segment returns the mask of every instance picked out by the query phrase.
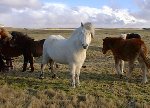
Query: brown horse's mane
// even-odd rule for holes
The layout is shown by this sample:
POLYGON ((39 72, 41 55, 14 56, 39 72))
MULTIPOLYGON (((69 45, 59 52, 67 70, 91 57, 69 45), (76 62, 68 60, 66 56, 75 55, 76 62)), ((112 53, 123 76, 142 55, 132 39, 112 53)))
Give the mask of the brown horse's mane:
POLYGON ((21 32, 16 31, 12 31, 11 35, 16 38, 20 39, 24 39, 30 41, 34 41, 34 39, 28 36, 28 35, 21 32))
POLYGON ((9 36, 9 32, 4 28, 0 28, 0 35, 4 35, 9 36))

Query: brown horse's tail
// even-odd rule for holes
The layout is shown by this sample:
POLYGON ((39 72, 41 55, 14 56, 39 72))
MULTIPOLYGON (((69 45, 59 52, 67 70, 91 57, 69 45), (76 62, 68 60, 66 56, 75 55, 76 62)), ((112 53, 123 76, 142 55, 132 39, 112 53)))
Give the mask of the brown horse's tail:
POLYGON ((147 50, 145 46, 143 47, 145 48, 141 48, 140 53, 140 55, 142 58, 148 69, 149 67, 150 69, 150 58, 147 57, 146 54, 147 51, 145 50, 147 50))

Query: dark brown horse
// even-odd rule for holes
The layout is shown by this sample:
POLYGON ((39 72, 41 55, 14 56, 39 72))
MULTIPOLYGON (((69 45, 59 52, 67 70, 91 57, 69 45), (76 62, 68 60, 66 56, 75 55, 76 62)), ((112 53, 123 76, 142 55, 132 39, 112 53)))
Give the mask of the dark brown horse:
POLYGON ((44 39, 39 41, 34 41, 34 39, 32 39, 32 38, 28 36, 23 34, 23 33, 15 31, 14 31, 11 33, 12 37, 12 38, 10 42, 11 46, 8 43, 7 45, 9 46, 4 46, 10 48, 10 50, 9 52, 6 51, 4 47, 3 52, 4 53, 6 53, 3 55, 6 55, 10 57, 15 57, 20 55, 23 54, 24 59, 23 70, 21 71, 26 71, 28 61, 30 63, 31 71, 32 72, 34 71, 33 60, 34 55, 36 57, 38 57, 42 55, 42 54, 44 39), (11 54, 10 55, 10 51, 12 51, 13 54, 11 54))
POLYGON ((5 64, 3 60, 2 54, 0 54, 0 72, 5 70, 6 65, 5 64))
POLYGON ((42 56, 43 46, 45 39, 41 39, 43 40, 34 41, 31 48, 32 49, 32 53, 34 57, 38 57, 42 56))
MULTIPOLYGON (((0 71, 6 70, 5 69, 6 66, 3 60, 2 52, 1 49, 2 51, 2 46, 8 42, 12 37, 9 33, 5 28, 0 28, 0 71)), ((12 58, 6 58, 6 63, 8 63, 12 62, 9 60, 12 58)), ((9 64, 7 64, 7 65, 8 65, 9 64)))
POLYGON ((135 62, 136 58, 141 66, 141 68, 143 72, 143 82, 145 83, 147 82, 147 78, 146 75, 148 71, 149 66, 150 66, 146 57, 147 53, 147 49, 145 43, 140 39, 129 39, 125 40, 121 38, 111 37, 105 37, 107 38, 103 39, 103 46, 102 50, 103 54, 106 54, 108 50, 111 50, 114 56, 115 62, 115 67, 118 74, 121 74, 121 69, 119 65, 121 60, 128 61, 129 65, 129 71, 127 75, 128 78, 130 78, 132 70, 133 70, 134 66, 134 60, 135 62))

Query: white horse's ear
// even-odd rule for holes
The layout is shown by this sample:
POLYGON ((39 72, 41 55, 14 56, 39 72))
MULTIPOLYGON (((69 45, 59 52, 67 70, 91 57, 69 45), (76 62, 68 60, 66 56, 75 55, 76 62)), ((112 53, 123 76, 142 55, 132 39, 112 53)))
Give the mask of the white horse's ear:
POLYGON ((91 36, 94 40, 94 37, 93 33, 91 33, 91 36))
POLYGON ((81 21, 81 27, 83 27, 83 23, 81 21))

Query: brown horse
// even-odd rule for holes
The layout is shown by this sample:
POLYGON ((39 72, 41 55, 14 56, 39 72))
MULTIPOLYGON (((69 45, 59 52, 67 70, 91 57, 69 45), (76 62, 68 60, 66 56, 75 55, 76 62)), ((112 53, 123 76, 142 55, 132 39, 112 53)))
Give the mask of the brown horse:
POLYGON ((121 71, 121 69, 119 65, 121 61, 121 60, 128 61, 129 67, 129 71, 127 75, 128 78, 130 78, 131 74, 132 70, 133 72, 134 65, 134 61, 137 59, 140 65, 143 72, 143 82, 145 83, 147 82, 147 78, 146 75, 148 71, 148 69, 150 66, 150 64, 148 62, 146 57, 147 53, 147 49, 145 43, 140 39, 129 39, 125 40, 119 37, 120 38, 114 37, 105 37, 107 38, 103 39, 103 46, 102 50, 103 54, 106 54, 108 50, 111 50, 114 56, 115 62, 115 67, 118 74, 122 74, 121 71))
POLYGON ((15 31, 12 31, 11 36, 12 34, 12 38, 10 42, 11 46, 8 43, 7 46, 4 46, 10 48, 10 50, 8 53, 8 51, 5 50, 6 48, 3 49, 3 53, 6 53, 3 55, 6 55, 10 57, 15 57, 20 55, 23 54, 24 59, 23 70, 22 70, 23 72, 26 71, 27 64, 28 62, 30 63, 31 71, 32 73, 34 70, 33 61, 33 57, 38 57, 42 55, 43 45, 43 44, 45 40, 45 39, 38 41, 34 41, 34 39, 32 39, 32 38, 28 36, 23 34, 23 33, 15 31), (11 51, 13 52, 10 53, 10 52, 11 51))

